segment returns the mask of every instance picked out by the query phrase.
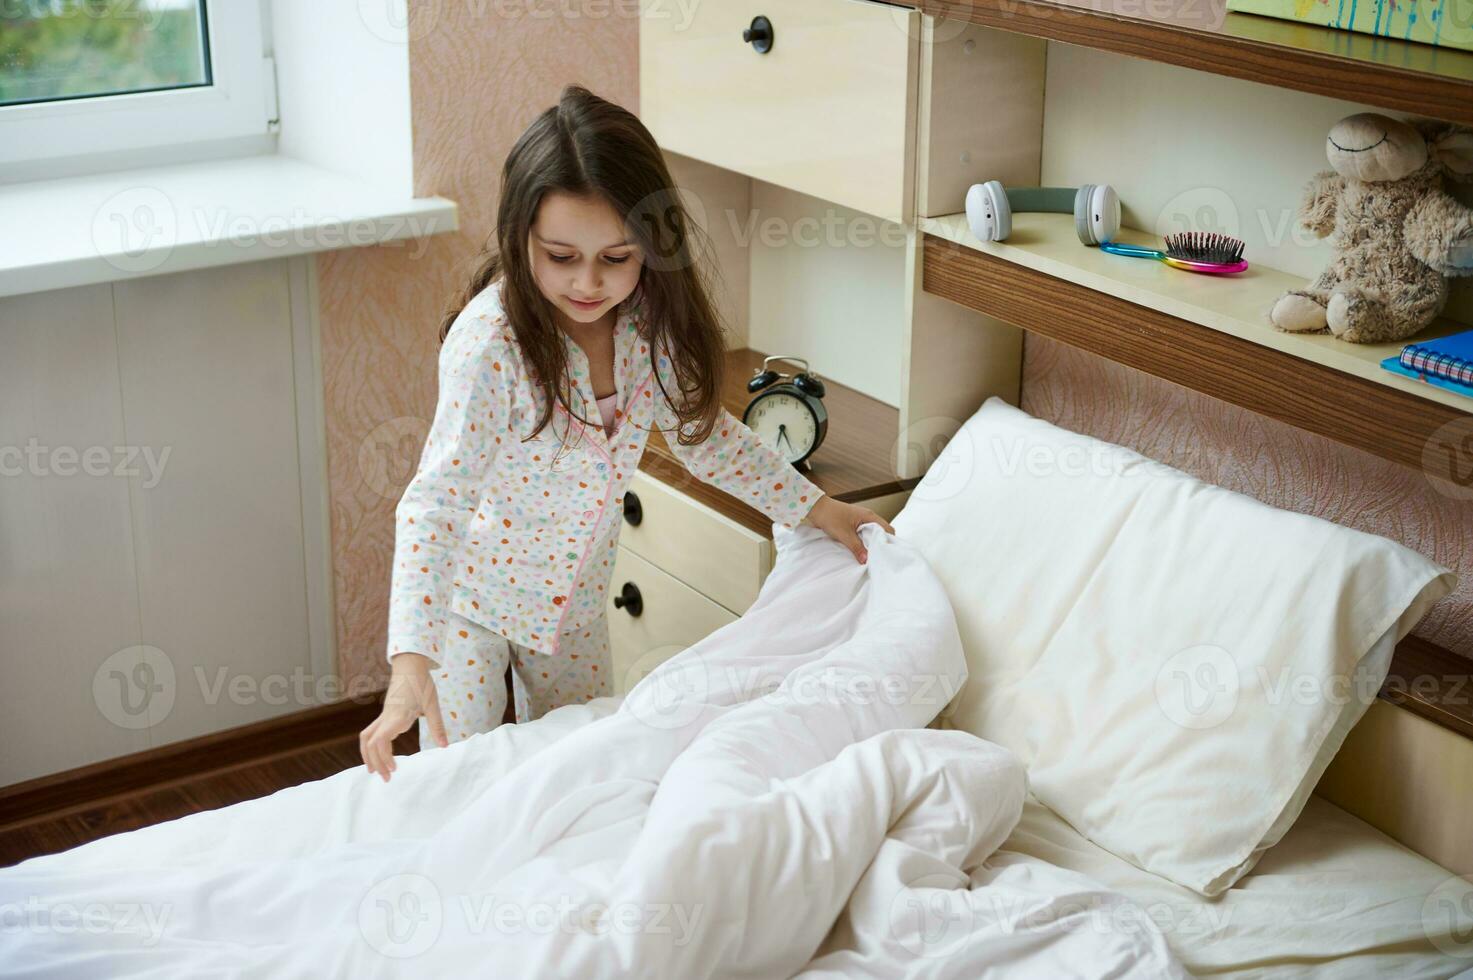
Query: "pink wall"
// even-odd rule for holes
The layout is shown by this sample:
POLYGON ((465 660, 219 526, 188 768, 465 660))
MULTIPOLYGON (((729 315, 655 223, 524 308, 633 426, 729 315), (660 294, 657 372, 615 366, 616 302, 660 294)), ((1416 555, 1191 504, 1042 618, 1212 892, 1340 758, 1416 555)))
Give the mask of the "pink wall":
POLYGON ((538 113, 554 104, 564 84, 579 82, 603 97, 637 111, 638 57, 637 3, 566 5, 575 15, 546 16, 565 8, 555 4, 467 3, 454 0, 410 0, 410 53, 416 194, 445 196, 459 204, 460 232, 420 243, 426 249, 389 247, 324 253, 318 263, 338 664, 350 692, 387 676, 384 654, 395 504, 412 474, 435 406, 439 316, 470 272, 475 255, 493 231, 501 166, 513 142, 538 113))
POLYGON ((1430 611, 1415 632, 1444 647, 1473 657, 1473 508, 1434 489, 1422 473, 1268 419, 1045 338, 1028 335, 1025 340, 1022 409, 1056 424, 1131 448, 1198 477, 1286 509, 1303 512, 1396 540, 1460 573, 1459 588, 1430 611))

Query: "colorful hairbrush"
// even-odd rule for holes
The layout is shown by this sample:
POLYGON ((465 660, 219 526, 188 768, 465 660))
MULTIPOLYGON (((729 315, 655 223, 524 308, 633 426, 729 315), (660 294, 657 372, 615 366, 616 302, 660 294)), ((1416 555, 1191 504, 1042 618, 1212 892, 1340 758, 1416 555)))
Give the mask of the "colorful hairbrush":
POLYGON ((1193 272, 1219 275, 1240 273, 1248 268, 1248 263, 1241 258, 1245 243, 1235 238, 1215 233, 1190 232, 1165 237, 1167 249, 1163 251, 1144 246, 1106 241, 1098 246, 1104 251, 1119 255, 1160 260, 1174 268, 1193 272))

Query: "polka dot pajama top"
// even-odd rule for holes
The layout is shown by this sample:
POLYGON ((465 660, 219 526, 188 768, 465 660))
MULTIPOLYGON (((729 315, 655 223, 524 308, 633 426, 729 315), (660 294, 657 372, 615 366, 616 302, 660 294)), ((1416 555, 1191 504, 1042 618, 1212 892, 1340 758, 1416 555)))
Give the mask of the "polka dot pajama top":
MULTIPOLYGON (((616 399, 611 433, 603 428, 584 350, 565 334, 574 406, 583 405, 583 422, 558 405, 549 424, 530 441, 521 440, 537 421, 543 395, 534 385, 502 306, 499 279, 477 295, 455 320, 439 353, 439 400, 417 470, 397 506, 387 656, 408 651, 424 654, 439 667, 451 611, 538 652, 556 655, 563 637, 602 617, 621 527, 623 494, 635 472, 652 424, 668 432, 679 420, 663 392, 679 392, 671 358, 651 350, 639 287, 620 307, 614 328, 616 399)), ((670 432, 666 443, 691 474, 789 526, 802 522, 822 492, 725 409, 707 440, 682 447, 670 432)))

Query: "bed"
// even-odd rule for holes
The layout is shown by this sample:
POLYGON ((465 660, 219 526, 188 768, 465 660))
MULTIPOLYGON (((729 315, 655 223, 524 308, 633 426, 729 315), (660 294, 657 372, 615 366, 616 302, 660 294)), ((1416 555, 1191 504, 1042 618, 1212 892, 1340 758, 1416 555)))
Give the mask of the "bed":
POLYGON ((1133 899, 1152 916, 1187 970, 1199 977, 1435 978, 1453 976, 1473 966, 1466 953, 1467 936, 1454 934, 1457 923, 1438 903, 1442 888, 1458 878, 1318 796, 1310 801, 1291 830, 1238 885, 1213 901, 1144 871, 1091 843, 1036 800, 1027 802, 1018 826, 999 851, 997 860, 1041 862, 1079 872, 1133 899))
POLYGON ((779 560, 748 613, 657 668, 632 690, 401 759, 388 784, 357 768, 263 798, 133 831, 0 870, 0 962, 7 977, 434 976, 491 969, 498 975, 729 977, 1451 977, 1473 965, 1473 886, 1310 793, 1384 676, 1390 649, 1449 587, 1449 572, 1391 543, 1228 495, 1129 452, 1067 433, 990 399, 896 517, 896 536, 866 525, 867 567, 815 528, 773 529, 779 560), (1285 700, 1270 668, 1311 681, 1366 675, 1350 697, 1285 700), (1191 684, 1206 678, 1232 696, 1198 702, 1191 684), (1266 561, 1273 575, 1237 583, 1266 561))

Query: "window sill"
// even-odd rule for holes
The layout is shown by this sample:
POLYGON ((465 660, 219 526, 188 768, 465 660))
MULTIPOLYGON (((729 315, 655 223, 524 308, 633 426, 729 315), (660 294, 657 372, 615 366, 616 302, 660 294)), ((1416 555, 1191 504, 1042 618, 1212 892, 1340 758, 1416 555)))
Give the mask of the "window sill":
POLYGON ((102 175, 0 185, 0 297, 351 247, 413 242, 458 229, 457 204, 441 197, 414 198, 281 155, 262 156, 127 171, 102 175))

